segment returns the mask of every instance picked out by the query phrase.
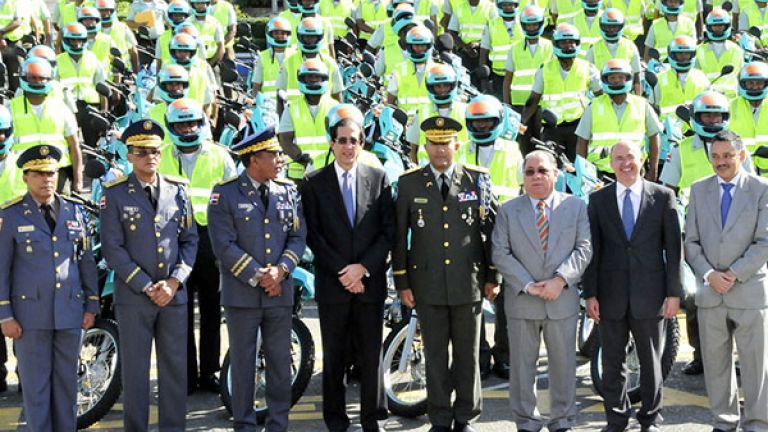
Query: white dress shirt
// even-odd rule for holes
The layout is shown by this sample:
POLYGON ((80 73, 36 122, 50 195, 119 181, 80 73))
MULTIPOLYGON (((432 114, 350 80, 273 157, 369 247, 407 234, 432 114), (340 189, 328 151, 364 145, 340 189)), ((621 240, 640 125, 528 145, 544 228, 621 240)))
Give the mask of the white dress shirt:
POLYGON ((630 198, 633 208, 633 219, 636 223, 639 212, 643 187, 642 181, 640 177, 628 188, 619 182, 616 182, 616 196, 620 217, 623 218, 623 209, 626 190, 630 190, 630 198))
POLYGON ((443 186, 440 179, 441 173, 446 175, 449 187, 450 189, 450 183, 452 180, 456 165, 454 162, 450 167, 443 172, 438 171, 435 167, 430 164, 430 168, 437 182, 438 191, 443 186))
MULTIPOLYGON (((356 203, 356 174, 357 164, 355 163, 352 168, 348 172, 349 176, 347 180, 352 192, 353 203, 356 203)), ((348 171, 345 171, 335 160, 333 164, 336 173, 339 186, 339 189, 342 193, 342 199, 343 197, 343 189, 344 179, 343 174, 348 171)))

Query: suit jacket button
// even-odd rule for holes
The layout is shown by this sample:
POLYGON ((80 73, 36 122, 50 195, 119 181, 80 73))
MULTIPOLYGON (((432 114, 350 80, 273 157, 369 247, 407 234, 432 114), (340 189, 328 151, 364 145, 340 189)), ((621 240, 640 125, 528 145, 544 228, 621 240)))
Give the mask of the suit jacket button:
POLYGON ((52 241, 55 242, 57 241, 57 236, 52 236, 52 241))
POLYGON ((158 253, 163 253, 164 249, 163 247, 158 247, 157 250, 158 253))
POLYGON ((271 237, 270 233, 265 233, 265 239, 270 239, 271 237))
POLYGON ((450 247, 449 246, 449 241, 448 243, 447 241, 443 243, 443 246, 446 248, 450 247))
POLYGON ((448 206, 443 206, 442 208, 443 212, 447 212, 448 210, 448 206))
POLYGON ((444 263, 446 264, 444 265, 450 265, 451 261, 450 259, 445 259, 444 263))
POLYGON ((265 252, 267 253, 265 254, 271 254, 272 251, 271 248, 266 248, 265 252))
POLYGON ((159 223, 161 219, 160 220, 160 216, 155 216, 154 221, 155 223, 159 223))
POLYGON ((22 295, 21 298, 22 300, 26 300, 26 296, 24 295, 22 295))
POLYGON ((60 253, 57 251, 54 252, 54 257, 59 257, 60 253))
POLYGON ((447 230, 449 226, 448 223, 444 223, 443 227, 447 230))
POLYGON ((61 283, 57 282, 55 285, 55 288, 61 288, 61 283))
POLYGON ((160 269, 164 268, 164 264, 165 263, 161 262, 158 264, 158 268, 160 268, 160 269))
POLYGON ((155 235, 158 239, 161 235, 161 233, 159 232, 155 232, 155 235))
POLYGON ((264 219, 263 223, 266 224, 268 224, 270 222, 269 218, 264 218, 264 219))

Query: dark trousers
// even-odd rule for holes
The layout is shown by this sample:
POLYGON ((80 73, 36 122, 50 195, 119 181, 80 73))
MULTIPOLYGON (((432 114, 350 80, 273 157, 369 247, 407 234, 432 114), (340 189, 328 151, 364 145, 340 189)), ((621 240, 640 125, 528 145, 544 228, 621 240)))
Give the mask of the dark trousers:
POLYGON ((481 325, 480 346, 480 369, 483 370, 490 367, 490 359, 493 358, 494 364, 505 363, 509 364, 509 349, 506 314, 504 308, 503 289, 494 301, 495 313, 495 324, 493 337, 494 345, 492 349, 487 341, 484 318, 481 325))
POLYGON ((500 101, 503 101, 504 75, 499 75, 491 72, 490 81, 491 79, 491 94, 495 97, 500 101))
POLYGON ((626 427, 631 413, 631 407, 627 392, 626 347, 630 330, 633 335, 641 370, 640 381, 641 407, 637 415, 638 422, 644 426, 656 424, 662 420, 660 413, 662 405, 662 391, 663 379, 661 369, 661 360, 665 328, 665 321, 660 317, 652 319, 634 319, 628 310, 626 318, 618 320, 601 319, 600 324, 600 340, 603 351, 602 356, 604 406, 608 424, 626 427))
POLYGON ((7 377, 8 371, 6 364, 8 359, 7 348, 5 341, 5 337, 2 337, 0 341, 0 381, 5 382, 7 377))
POLYGON ((207 227, 198 225, 199 240, 195 265, 186 285, 189 291, 188 312, 187 372, 190 386, 194 385, 198 379, 213 375, 220 370, 220 333, 221 315, 219 285, 219 273, 215 257, 213 253, 207 227), (194 331, 194 293, 197 293, 197 300, 200 317, 199 370, 198 376, 198 357, 194 331))
POLYGON ((387 419, 387 406, 384 391, 381 365, 382 351, 383 304, 360 302, 356 297, 351 302, 330 304, 318 303, 323 352, 323 415, 325 423, 330 431, 343 430, 349 427, 350 421, 346 411, 346 404, 344 380, 349 348, 353 344, 357 350, 357 365, 360 369, 361 426, 365 430, 378 428, 377 420, 387 419), (354 343, 348 343, 348 335, 354 343))
MULTIPOLYGON (((72 164, 71 166, 59 168, 58 175, 57 191, 58 193, 67 195, 71 193, 72 186, 74 179, 73 168, 72 164)), ((86 184, 83 185, 86 186, 86 184)))
POLYGON ((419 317, 425 349, 427 384, 427 412, 431 425, 449 427, 453 422, 462 423, 469 423, 481 414, 482 405, 478 355, 482 307, 480 302, 453 306, 428 305, 420 301, 416 307, 419 317), (451 346, 452 364, 449 362, 449 342, 451 346), (455 391, 455 398, 452 402, 452 395, 455 391))
POLYGON ((694 350, 692 359, 701 361, 701 349, 699 333, 699 324, 698 320, 697 307, 695 303, 695 295, 686 293, 684 300, 685 311, 686 315, 686 330, 689 344, 694 350))
POLYGON ((7 46, 0 52, 2 56, 2 60, 6 67, 7 72, 8 88, 11 92, 15 92, 19 85, 20 59, 17 50, 18 42, 13 42, 6 39, 7 46))
POLYGON ((544 139, 548 141, 551 140, 564 146, 566 155, 570 161, 574 161, 576 154, 576 145, 577 139, 575 132, 579 122, 579 119, 571 122, 562 122, 555 127, 554 128, 544 129, 543 133, 544 139))

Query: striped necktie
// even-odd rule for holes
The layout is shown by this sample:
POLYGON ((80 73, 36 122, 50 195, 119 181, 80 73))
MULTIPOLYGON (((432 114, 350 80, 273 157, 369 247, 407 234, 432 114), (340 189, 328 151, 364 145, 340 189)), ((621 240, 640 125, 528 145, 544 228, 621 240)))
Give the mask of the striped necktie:
POLYGON ((537 205, 536 226, 543 252, 547 252, 548 245, 549 229, 549 223, 548 218, 546 212, 546 203, 544 200, 540 200, 537 205))

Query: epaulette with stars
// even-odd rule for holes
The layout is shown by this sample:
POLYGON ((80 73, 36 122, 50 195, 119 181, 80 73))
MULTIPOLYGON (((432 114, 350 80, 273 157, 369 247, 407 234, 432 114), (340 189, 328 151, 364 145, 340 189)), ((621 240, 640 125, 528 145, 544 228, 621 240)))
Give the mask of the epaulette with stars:
POLYGON ((5 210, 19 203, 23 200, 24 196, 23 194, 22 194, 0 205, 0 209, 5 210))
POLYGON ((110 188, 125 182, 128 180, 128 176, 123 176, 119 177, 111 181, 104 183, 103 187, 106 188, 110 188))
POLYGON ((406 171, 399 175, 402 177, 418 172, 424 167, 417 166, 406 171))

